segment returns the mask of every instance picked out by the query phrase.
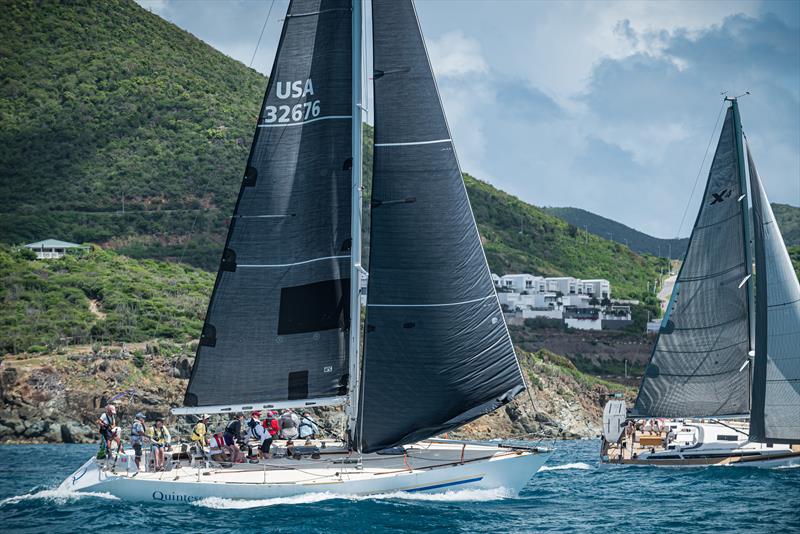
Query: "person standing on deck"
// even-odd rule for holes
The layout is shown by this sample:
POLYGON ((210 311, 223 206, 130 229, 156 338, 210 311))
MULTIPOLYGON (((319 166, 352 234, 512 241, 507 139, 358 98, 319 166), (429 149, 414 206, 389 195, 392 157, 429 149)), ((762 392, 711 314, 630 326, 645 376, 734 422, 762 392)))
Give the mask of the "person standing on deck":
POLYGON ((109 403, 106 407, 105 412, 101 415, 97 421, 103 441, 109 455, 111 454, 111 443, 116 441, 117 449, 117 453, 121 452, 125 452, 121 442, 121 429, 117 426, 116 415, 116 409, 114 404, 109 403))
POLYGON ((242 427, 244 419, 244 414, 240 412, 236 414, 235 418, 228 423, 223 434, 224 443, 230 452, 230 462, 237 462, 242 453, 238 445, 242 440, 243 431, 242 427))
POLYGON ((142 454, 142 446, 144 441, 147 437, 146 429, 144 424, 145 416, 142 412, 138 412, 132 425, 131 432, 131 443, 133 447, 135 455, 134 457, 137 469, 141 469, 140 465, 142 454))
POLYGON ((207 431, 206 423, 208 422, 210 416, 203 414, 193 429, 190 437, 192 444, 198 447, 201 452, 208 443, 206 435, 207 431))

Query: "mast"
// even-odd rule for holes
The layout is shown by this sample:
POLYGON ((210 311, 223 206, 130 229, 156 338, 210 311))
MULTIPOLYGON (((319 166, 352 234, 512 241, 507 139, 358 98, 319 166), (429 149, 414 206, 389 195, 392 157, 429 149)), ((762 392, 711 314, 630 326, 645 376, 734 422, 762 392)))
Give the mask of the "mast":
MULTIPOLYGON (((737 159, 741 195, 742 211, 742 219, 746 280, 746 286, 748 314, 748 321, 749 353, 754 352, 755 328, 755 314, 753 283, 753 261, 751 247, 752 241, 750 223, 750 213, 748 193, 750 189, 747 184, 742 129, 738 106, 738 101, 736 97, 725 97, 731 102, 733 113, 737 159)), ((752 361, 749 371, 752 377, 752 361)))
POLYGON ((362 85, 361 74, 361 45, 362 11, 361 0, 353 0, 352 7, 352 162, 351 248, 350 325, 348 395, 348 402, 346 406, 348 437, 350 443, 354 443, 353 436, 358 414, 358 400, 360 376, 360 333, 361 327, 360 296, 361 260, 362 197, 362 112, 361 91, 362 85))

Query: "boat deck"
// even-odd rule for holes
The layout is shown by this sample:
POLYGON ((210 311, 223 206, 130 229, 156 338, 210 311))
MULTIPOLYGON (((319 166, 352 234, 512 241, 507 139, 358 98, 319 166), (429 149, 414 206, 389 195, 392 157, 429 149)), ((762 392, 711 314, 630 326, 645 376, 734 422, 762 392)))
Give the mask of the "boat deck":
MULTIPOLYGON (((127 469, 118 467, 113 473, 118 476, 140 480, 179 482, 198 482, 236 484, 314 484, 337 483, 405 472, 415 472, 486 460, 492 461, 510 456, 520 455, 523 451, 487 445, 424 442, 405 449, 405 454, 372 454, 358 455, 347 452, 338 442, 327 442, 324 449, 320 448, 320 457, 316 459, 306 456, 298 460, 281 454, 285 449, 285 442, 277 442, 275 450, 279 451, 276 457, 234 464, 203 459, 190 459, 184 454, 167 455, 166 469, 162 471, 136 471, 131 460, 124 462, 131 468, 127 469)), ((146 466, 149 460, 146 456, 141 463, 146 466)), ((314 445, 320 446, 321 442, 316 441, 314 445)))

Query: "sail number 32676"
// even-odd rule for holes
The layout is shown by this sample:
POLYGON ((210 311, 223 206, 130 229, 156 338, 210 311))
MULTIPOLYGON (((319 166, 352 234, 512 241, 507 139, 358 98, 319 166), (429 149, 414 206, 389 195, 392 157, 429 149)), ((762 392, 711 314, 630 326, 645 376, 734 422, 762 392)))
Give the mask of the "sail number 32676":
MULTIPOLYGON (((307 100, 307 101, 291 105, 268 105, 264 107, 263 123, 267 124, 274 123, 286 123, 303 121, 318 117, 321 111, 320 106, 320 100, 307 100)), ((313 83, 310 78, 304 81, 300 80, 292 82, 278 82, 275 95, 282 100, 292 98, 304 98, 314 95, 313 83)))
POLYGON ((265 106, 264 111, 263 123, 272 123, 284 123, 304 121, 319 116, 320 112, 320 100, 314 100, 316 101, 300 103, 293 106, 284 105, 276 106, 265 106))

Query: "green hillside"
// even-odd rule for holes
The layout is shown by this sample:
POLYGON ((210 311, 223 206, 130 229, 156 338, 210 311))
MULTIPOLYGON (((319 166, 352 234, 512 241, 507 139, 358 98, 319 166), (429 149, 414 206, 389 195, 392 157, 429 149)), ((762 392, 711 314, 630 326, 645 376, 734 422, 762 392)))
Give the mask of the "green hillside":
POLYGON ((791 206, 787 204, 771 203, 773 213, 781 231, 782 236, 787 246, 787 247, 800 246, 800 207, 791 206))
POLYGON ((30 242, 51 235, 70 241, 108 243, 133 256, 180 257, 185 250, 184 260, 209 267, 217 262, 220 243, 224 238, 224 216, 232 209, 264 89, 265 78, 129 0, 87 1, 52 2, 3 1, 3 23, 0 27, 0 63, 3 75, 0 84, 0 191, 0 234, 6 243, 30 242))
POLYGON ((676 239, 663 239, 654 237, 613 220, 579 208, 567 207, 543 207, 545 212, 558 217, 579 228, 584 229, 591 233, 604 238, 610 239, 630 247, 633 251, 663 257, 670 257, 675 260, 683 257, 688 243, 688 238, 676 239))
MULTIPOLYGON (((674 259, 681 259, 684 255, 689 238, 673 239, 663 239, 654 237, 618 222, 579 208, 565 207, 544 207, 545 212, 558 217, 579 228, 586 228, 589 232, 601 237, 610 239, 630 247, 633 251, 664 257, 670 256, 674 259)), ((772 208, 787 246, 800 245, 800 208, 785 204, 771 203, 772 208)))
POLYGON ((661 267, 667 268, 667 260, 647 255, 638 255, 623 245, 595 236, 491 186, 468 175, 465 178, 473 210, 482 236, 486 253, 491 269, 499 274, 527 272, 552 276, 568 275, 583 278, 608 278, 612 285, 612 294, 616 296, 639 296, 646 292, 647 283, 657 279, 661 267))
POLYGON ((43 351, 59 346, 91 343, 95 341, 134 342, 157 338, 189 341, 198 337, 213 281, 213 275, 205 271, 180 264, 150 260, 135 260, 96 247, 91 250, 69 255, 59 260, 37 261, 29 250, 13 251, 5 246, 0 248, 0 352, 43 351))
MULTIPOLYGON (((0 86, 0 195, 7 200, 0 208, 0 240, 16 245, 49 237, 72 241, 98 243, 128 256, 178 260, 215 271, 226 232, 225 220, 234 204, 265 85, 265 78, 128 0, 59 2, 43 8, 38 3, 21 1, 8 3, 0 36, 4 80, 0 86)), ((616 296, 637 296, 658 273, 656 259, 638 256, 626 248, 588 234, 475 179, 467 178, 467 185, 492 269, 499 273, 527 271, 539 274, 609 278, 616 296)), ((366 129, 365 176, 368 184, 371 167, 370 129, 366 129)))

